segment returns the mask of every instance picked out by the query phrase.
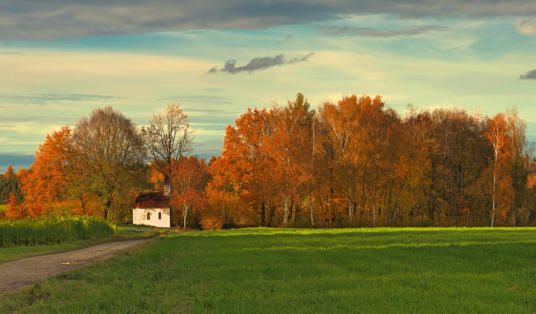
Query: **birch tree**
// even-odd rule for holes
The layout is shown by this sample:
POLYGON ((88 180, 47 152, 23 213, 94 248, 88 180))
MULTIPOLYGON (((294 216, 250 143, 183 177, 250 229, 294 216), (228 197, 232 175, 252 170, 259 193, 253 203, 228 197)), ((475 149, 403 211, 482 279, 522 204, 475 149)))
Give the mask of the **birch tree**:
POLYGON ((173 160, 177 161, 182 157, 188 155, 192 150, 193 137, 187 115, 183 111, 180 104, 172 104, 168 106, 163 114, 155 114, 150 122, 149 126, 142 128, 142 132, 149 157, 153 160, 155 168, 164 176, 164 184, 169 185, 171 181, 172 167, 173 160))

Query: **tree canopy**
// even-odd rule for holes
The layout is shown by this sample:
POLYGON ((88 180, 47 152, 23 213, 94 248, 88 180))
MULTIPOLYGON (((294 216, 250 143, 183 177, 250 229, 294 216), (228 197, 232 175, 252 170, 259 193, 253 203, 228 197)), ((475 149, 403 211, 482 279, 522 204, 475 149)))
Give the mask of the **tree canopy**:
POLYGON ((411 106, 403 117, 387 106, 380 96, 347 96, 336 102, 324 102, 314 109, 301 93, 284 106, 248 109, 231 125, 227 126, 221 155, 212 157, 209 162, 191 155, 193 139, 187 116, 179 104, 169 105, 163 114, 155 114, 148 127, 137 128, 132 121, 110 107, 94 110, 89 117, 81 119, 73 130, 66 127, 50 134, 39 148, 33 166, 16 174, 11 167, 0 179, 0 195, 8 206, 2 217, 13 219, 53 214, 77 214, 100 215, 112 221, 129 221, 131 207, 137 193, 170 185, 174 223, 193 227, 212 228, 250 226, 292 226, 315 227, 378 226, 475 226, 536 225, 536 165, 527 144, 524 123, 514 110, 487 117, 456 109, 417 110, 411 106))

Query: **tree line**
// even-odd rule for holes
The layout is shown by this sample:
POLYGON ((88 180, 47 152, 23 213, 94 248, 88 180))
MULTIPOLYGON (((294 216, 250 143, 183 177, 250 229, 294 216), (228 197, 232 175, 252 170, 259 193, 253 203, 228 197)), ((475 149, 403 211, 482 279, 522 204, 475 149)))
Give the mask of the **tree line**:
POLYGON ((66 127, 50 134, 39 148, 33 166, 16 174, 20 196, 11 192, 4 216, 10 219, 56 214, 99 215, 110 221, 127 222, 131 219, 131 209, 137 193, 171 186, 174 225, 210 228, 249 226, 342 227, 353 226, 515 226, 536 224, 536 195, 534 163, 525 134, 525 124, 514 110, 487 117, 456 109, 420 111, 410 107, 404 118, 385 104, 380 96, 344 96, 338 103, 325 102, 314 111, 303 95, 299 94, 286 105, 265 109, 249 109, 227 128, 221 155, 206 161, 191 155, 193 139, 187 116, 178 104, 171 104, 164 113, 154 115, 147 127, 137 128, 131 120, 111 108, 95 109, 88 118, 82 118, 73 129, 66 127))

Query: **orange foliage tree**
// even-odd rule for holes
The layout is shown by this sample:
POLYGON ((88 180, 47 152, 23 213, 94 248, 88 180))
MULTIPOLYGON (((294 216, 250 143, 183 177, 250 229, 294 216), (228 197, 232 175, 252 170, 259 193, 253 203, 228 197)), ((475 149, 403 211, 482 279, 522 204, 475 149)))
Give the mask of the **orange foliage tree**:
POLYGON ((300 93, 295 101, 284 107, 276 107, 270 110, 250 109, 231 126, 227 127, 222 155, 211 162, 209 170, 211 178, 206 190, 211 207, 218 209, 228 225, 301 225, 307 220, 309 226, 337 226, 482 225, 494 219, 493 208, 491 218, 485 213, 496 201, 502 220, 509 214, 515 222, 525 223, 531 220, 526 199, 528 192, 523 122, 514 115, 510 115, 503 124, 499 118, 488 119, 459 110, 417 111, 411 107, 406 117, 400 118, 394 110, 387 108, 380 97, 356 96, 345 97, 335 104, 323 103, 315 114, 300 93), (491 137, 494 127, 505 137, 493 142, 491 137), (493 197, 489 198, 488 179, 494 177, 496 182, 491 184, 493 197), (496 166, 494 143, 498 144, 496 166))
POLYGON ((35 159, 27 174, 21 178, 22 191, 24 195, 24 201, 23 205, 31 217, 38 217, 52 210, 55 206, 67 199, 67 189, 69 181, 68 165, 70 157, 70 150, 71 130, 67 127, 60 128, 60 130, 47 135, 45 142, 39 146, 35 159))
POLYGON ((192 209, 196 209, 200 212, 206 208, 206 198, 204 194, 205 187, 208 180, 208 167, 203 159, 199 159, 193 156, 189 157, 181 157, 178 161, 173 163, 173 170, 171 174, 171 182, 173 187, 172 192, 172 202, 176 208, 181 210, 183 218, 183 228, 186 229, 188 216, 192 209))
POLYGON ((12 220, 24 218, 28 216, 28 214, 17 200, 14 194, 10 192, 10 197, 7 199, 8 203, 6 209, 4 213, 5 217, 12 220))
POLYGON ((315 111, 301 93, 294 100, 270 109, 249 109, 227 128, 221 156, 211 158, 208 166, 203 159, 185 156, 190 152, 192 140, 186 115, 178 105, 169 106, 164 115, 155 115, 142 137, 130 120, 109 108, 96 110, 89 119, 81 119, 72 137, 68 127, 50 134, 39 148, 32 168, 14 175, 12 169, 1 178, 9 178, 9 203, 5 212, 7 218, 35 217, 64 209, 73 213, 102 213, 105 217, 113 209, 113 219, 125 219, 129 212, 128 205, 135 192, 149 187, 152 182, 158 189, 163 184, 171 184, 172 204, 181 216, 183 227, 200 225, 205 229, 239 226, 304 226, 315 227, 374 226, 463 226, 536 224, 536 192, 527 145, 524 122, 512 111, 489 118, 459 110, 418 111, 411 107, 403 118, 387 107, 380 96, 347 96, 334 103, 325 101, 315 111), (150 164, 143 163, 147 149, 151 156, 150 164), (14 195, 20 183, 22 198, 14 195))

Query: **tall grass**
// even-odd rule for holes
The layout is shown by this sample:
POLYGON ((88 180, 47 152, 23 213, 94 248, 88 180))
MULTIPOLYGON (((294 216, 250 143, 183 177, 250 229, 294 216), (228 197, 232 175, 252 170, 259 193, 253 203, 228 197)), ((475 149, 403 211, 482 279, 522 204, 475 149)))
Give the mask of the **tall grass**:
POLYGON ((82 216, 68 216, 66 217, 56 217, 33 219, 28 219, 13 221, 0 221, 0 247, 26 246, 44 244, 52 244, 100 237, 115 234, 115 226, 102 219, 98 218, 82 216))

